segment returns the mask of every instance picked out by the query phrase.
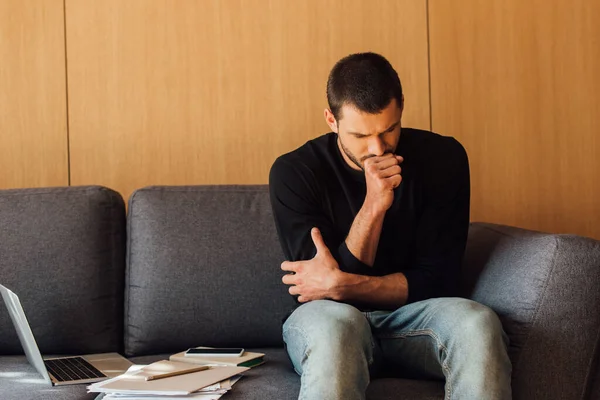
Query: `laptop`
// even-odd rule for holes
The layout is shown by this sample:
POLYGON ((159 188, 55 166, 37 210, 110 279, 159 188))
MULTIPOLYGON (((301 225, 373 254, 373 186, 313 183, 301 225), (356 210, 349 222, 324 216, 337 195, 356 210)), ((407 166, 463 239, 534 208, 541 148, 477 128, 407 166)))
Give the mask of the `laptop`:
POLYGON ((40 352, 18 297, 15 293, 0 284, 0 292, 12 320, 29 363, 35 368, 50 385, 64 385, 94 383, 123 374, 133 364, 117 353, 110 353, 63 357, 43 358, 40 352))

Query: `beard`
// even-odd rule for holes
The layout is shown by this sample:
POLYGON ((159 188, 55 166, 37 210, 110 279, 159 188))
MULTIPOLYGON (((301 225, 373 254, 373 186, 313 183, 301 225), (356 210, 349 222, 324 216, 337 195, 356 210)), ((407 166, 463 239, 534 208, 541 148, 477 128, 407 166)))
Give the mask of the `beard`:
MULTIPOLYGON (((338 134, 338 139, 341 147, 343 151, 350 160, 364 172, 364 161, 367 159, 375 156, 374 154, 370 154, 363 157, 359 159, 358 157, 357 157, 346 147, 338 134)), ((383 154, 393 153, 393 149, 386 149, 385 153, 383 154)))
MULTIPOLYGON (((348 158, 357 166, 364 172, 364 168, 362 164, 358 159, 343 143, 338 133, 338 139, 340 143, 342 149, 348 158)), ((370 157, 369 156, 363 158, 363 160, 370 157)))

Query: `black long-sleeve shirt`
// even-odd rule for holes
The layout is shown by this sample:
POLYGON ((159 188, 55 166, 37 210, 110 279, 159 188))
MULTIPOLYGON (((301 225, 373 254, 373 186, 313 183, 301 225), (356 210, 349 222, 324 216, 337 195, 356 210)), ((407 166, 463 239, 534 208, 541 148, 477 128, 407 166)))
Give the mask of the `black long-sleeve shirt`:
POLYGON ((465 248, 469 224, 470 194, 470 181, 468 159, 463 146, 453 138, 421 130, 403 128, 395 154, 403 156, 401 185, 395 189, 393 205, 386 212, 373 267, 366 266, 350 252, 345 243, 354 219, 362 206, 366 195, 366 183, 364 172, 352 169, 344 160, 337 144, 337 134, 329 133, 309 141, 299 148, 278 158, 271 168, 269 180, 271 202, 278 233, 285 257, 290 261, 306 260, 315 256, 316 250, 309 233, 312 227, 319 228, 327 246, 343 271, 363 275, 382 276, 401 271, 408 280, 408 303, 438 297, 455 295, 460 267, 465 248))

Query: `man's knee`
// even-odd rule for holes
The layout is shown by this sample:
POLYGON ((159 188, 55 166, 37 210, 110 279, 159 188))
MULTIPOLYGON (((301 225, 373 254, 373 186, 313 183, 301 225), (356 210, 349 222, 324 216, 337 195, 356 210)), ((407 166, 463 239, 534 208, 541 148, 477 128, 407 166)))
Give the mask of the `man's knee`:
POLYGON ((292 328, 302 330, 306 336, 313 336, 318 337, 322 336, 327 339, 339 338, 343 338, 349 335, 353 337, 362 336, 370 332, 370 327, 366 318, 359 310, 354 307, 349 305, 328 300, 318 300, 304 304, 293 312, 284 325, 284 331, 292 328))
POLYGON ((507 345, 507 336, 504 334, 501 322, 496 314, 493 310, 486 306, 471 300, 465 299, 456 299, 455 305, 448 310, 449 318, 453 319, 451 325, 456 338, 460 339, 471 346, 475 346, 479 344, 485 347, 499 340, 503 340, 507 345))
POLYGON ((325 300, 320 300, 304 304, 294 311, 285 323, 283 329, 284 340, 288 347, 288 351, 292 347, 303 354, 309 353, 317 353, 334 357, 340 356, 344 353, 349 355, 353 353, 366 353, 367 357, 372 357, 372 340, 370 326, 365 316, 356 308, 346 304, 325 300))

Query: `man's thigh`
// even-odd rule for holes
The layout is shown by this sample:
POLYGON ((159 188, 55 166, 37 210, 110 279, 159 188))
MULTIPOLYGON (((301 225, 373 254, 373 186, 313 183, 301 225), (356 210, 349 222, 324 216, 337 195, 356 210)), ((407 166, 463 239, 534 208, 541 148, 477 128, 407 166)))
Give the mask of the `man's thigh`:
POLYGON ((477 339, 468 335, 478 336, 484 334, 486 329, 499 329, 507 343, 508 340, 497 321, 497 317, 489 308, 471 300, 459 298, 436 298, 409 304, 391 312, 377 311, 366 314, 371 325, 374 338, 380 348, 384 363, 394 368, 394 373, 404 377, 428 379, 443 379, 447 375, 449 366, 447 364, 451 352, 467 352, 469 342, 477 339), (482 329, 470 329, 474 325, 481 325, 482 329))
POLYGON ((375 345, 369 322, 363 313, 353 306, 328 300, 318 300, 301 305, 288 317, 283 326, 283 337, 287 352, 297 373, 302 374, 303 363, 308 353, 313 357, 322 359, 313 361, 327 365, 332 365, 331 357, 339 358, 365 356, 369 365, 373 364, 373 352, 375 345))

